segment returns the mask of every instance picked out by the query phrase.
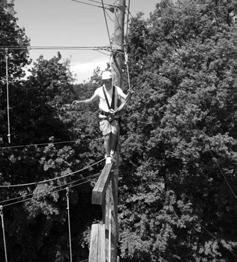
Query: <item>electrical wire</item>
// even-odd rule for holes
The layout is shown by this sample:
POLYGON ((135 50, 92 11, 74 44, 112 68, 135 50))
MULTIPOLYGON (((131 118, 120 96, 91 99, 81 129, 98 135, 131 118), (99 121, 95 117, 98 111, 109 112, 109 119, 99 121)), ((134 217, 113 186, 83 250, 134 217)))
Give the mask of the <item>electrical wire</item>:
POLYGON ((111 20, 109 21, 114 22, 114 20, 106 10, 105 10, 107 17, 111 20))
POLYGON ((25 187, 35 185, 43 184, 57 180, 63 179, 63 178, 71 176, 75 174, 77 174, 98 164, 102 162, 105 159, 102 159, 90 165, 86 166, 81 169, 67 174, 59 177, 51 178, 53 179, 44 180, 36 182, 26 183, 22 184, 6 185, 0 185, 0 188, 10 188, 25 187))
MULTIPOLYGON (((0 147, 0 149, 14 149, 27 147, 36 146, 43 146, 53 144, 51 145, 64 144, 75 143, 79 140, 64 140, 66 141, 50 142, 39 143, 29 144, 25 144, 12 146, 8 146, 0 147)), ((100 140, 103 138, 96 138, 98 139, 94 139, 94 141, 100 140)))
POLYGON ((27 147, 36 146, 43 146, 51 144, 55 145, 58 144, 65 144, 74 143, 78 141, 76 140, 64 140, 66 141, 50 142, 38 143, 30 144, 26 144, 11 146, 0 147, 0 149, 14 149, 27 147))
POLYGON ((101 0, 101 5, 102 3, 104 17, 105 21, 106 27, 107 32, 110 46, 111 50, 112 50, 112 43, 110 35, 108 23, 106 14, 105 9, 104 2, 105 1, 101 0))
MULTIPOLYGON (((214 234, 213 234, 205 227, 204 226, 200 220, 197 222, 199 222, 198 224, 210 237, 218 242, 218 240, 214 234)), ((231 250, 227 249, 233 256, 237 257, 237 254, 231 250)), ((175 215, 178 220, 179 218, 179 217, 174 208, 173 210, 175 215)), ((192 227, 197 233, 200 233, 195 227, 193 224, 192 227)))
MULTIPOLYGON (((63 185, 56 186, 54 189, 55 192, 57 192, 57 190, 59 187, 61 191, 61 188, 66 186, 71 185, 75 183, 80 182, 86 179, 91 178, 95 178, 93 177, 97 176, 97 174, 93 175, 92 175, 78 179, 70 182, 70 183, 63 185)), ((12 201, 16 201, 20 200, 21 201, 23 197, 29 197, 27 198, 31 197, 30 198, 35 194, 32 193, 30 193, 23 196, 20 196, 9 199, 4 200, 0 202, 0 204, 2 204, 7 203, 12 201)))
MULTIPOLYGON (((48 193, 54 193, 59 192, 66 189, 64 188, 69 185, 70 185, 70 189, 71 188, 93 181, 88 179, 88 178, 92 178, 91 179, 96 177, 101 173, 99 173, 83 178, 88 180, 81 182, 77 184, 77 182, 81 181, 83 179, 79 179, 71 182, 64 185, 58 186, 56 187, 48 193)), ((17 201, 5 204, 3 207, 6 207, 26 202, 32 199, 33 193, 31 193, 17 198, 14 198, 14 200, 20 199, 22 200, 17 201), (21 199, 23 197, 28 197, 24 199, 21 199)), ((10 201, 10 200, 11 199, 0 202, 0 204, 5 202, 10 201)))
MULTIPOLYGON (((116 7, 118 7, 116 5, 107 3, 104 3, 105 6, 116 7)), ((101 4, 101 2, 94 0, 86 0, 88 1, 96 3, 101 4)))
POLYGON ((83 4, 90 6, 101 8, 104 8, 100 5, 97 5, 88 3, 83 1, 75 0, 71 0, 78 3, 83 4))
POLYGON ((101 50, 109 50, 109 46, 0 46, 0 51, 5 51, 7 47, 8 50, 96 50, 94 51, 101 50))
POLYGON ((211 155, 212 153, 212 158, 214 161, 218 169, 220 174, 222 175, 227 186, 235 199, 237 199, 237 196, 234 190, 230 184, 226 176, 220 166, 212 151, 210 149, 211 155))
POLYGON ((9 145, 11 143, 11 139, 10 124, 10 108, 9 103, 10 105, 9 98, 9 82, 8 61, 9 56, 8 55, 8 48, 5 48, 5 55, 6 71, 6 86, 7 102, 7 129, 8 131, 7 136, 9 145))

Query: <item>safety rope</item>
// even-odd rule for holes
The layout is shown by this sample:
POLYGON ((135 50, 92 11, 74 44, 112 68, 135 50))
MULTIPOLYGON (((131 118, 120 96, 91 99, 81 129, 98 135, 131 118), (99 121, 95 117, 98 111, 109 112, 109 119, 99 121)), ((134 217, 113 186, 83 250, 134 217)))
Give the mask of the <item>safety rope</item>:
POLYGON ((127 11, 126 27, 126 38, 128 34, 129 17, 130 15, 130 0, 128 0, 127 11))
POLYGON ((131 91, 131 87, 130 72, 128 62, 128 50, 127 52, 128 45, 127 41, 128 31, 129 22, 130 10, 130 0, 128 0, 127 10, 127 14, 126 29, 126 34, 124 38, 125 39, 125 43, 124 54, 125 62, 127 73, 128 85, 128 89, 129 93, 131 91))
POLYGON ((125 63, 127 72, 128 86, 128 91, 131 92, 132 91, 131 87, 130 72, 128 62, 128 54, 125 46, 124 56, 125 58, 125 63))
POLYGON ((5 48, 5 55, 6 71, 6 86, 7 102, 7 127, 8 132, 7 134, 8 142, 10 145, 11 141, 10 124, 10 114, 9 97, 9 80, 8 63, 8 48, 5 48))
POLYGON ((4 246, 5 262, 8 262, 7 252, 6 241, 5 231, 4 220, 3 210, 3 206, 1 204, 0 209, 0 213, 2 226, 3 242, 4 246))
POLYGON ((69 242, 69 246, 70 258, 70 262, 72 262, 72 250, 71 235, 71 231, 70 216, 70 210, 69 195, 69 187, 66 187, 66 192, 67 206, 67 210, 68 222, 68 226, 69 242))
POLYGON ((105 1, 101 0, 101 2, 103 10, 104 17, 105 21, 106 27, 107 32, 110 46, 112 52, 112 43, 110 35, 108 23, 105 9, 104 2, 105 1))

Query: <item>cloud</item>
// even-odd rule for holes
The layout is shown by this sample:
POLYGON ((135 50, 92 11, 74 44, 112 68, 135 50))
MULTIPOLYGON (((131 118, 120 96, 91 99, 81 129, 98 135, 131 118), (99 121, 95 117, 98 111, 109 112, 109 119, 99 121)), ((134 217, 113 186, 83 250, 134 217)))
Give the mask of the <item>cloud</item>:
POLYGON ((100 67, 101 70, 104 70, 106 67, 109 60, 108 58, 101 58, 103 59, 98 59, 83 63, 78 62, 78 63, 75 62, 71 64, 70 68, 72 72, 74 77, 76 78, 76 82, 79 83, 81 83, 85 81, 88 81, 93 74, 94 70, 98 67, 100 67))

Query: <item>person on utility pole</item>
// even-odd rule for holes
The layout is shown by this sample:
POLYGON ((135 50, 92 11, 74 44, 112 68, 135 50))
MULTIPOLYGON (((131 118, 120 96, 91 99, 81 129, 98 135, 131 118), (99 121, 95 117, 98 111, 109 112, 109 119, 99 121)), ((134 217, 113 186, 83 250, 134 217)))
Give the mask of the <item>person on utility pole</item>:
POLYGON ((112 73, 107 70, 102 73, 102 79, 103 85, 97 88, 94 93, 90 98, 83 100, 74 100, 72 104, 77 105, 83 103, 91 103, 95 101, 99 101, 99 109, 100 129, 103 135, 104 139, 105 156, 106 160, 106 164, 111 163, 111 161, 114 161, 115 153, 118 139, 119 129, 119 113, 122 109, 126 102, 127 96, 120 87, 113 85, 112 80, 112 73), (118 105, 120 101, 120 106, 118 105))

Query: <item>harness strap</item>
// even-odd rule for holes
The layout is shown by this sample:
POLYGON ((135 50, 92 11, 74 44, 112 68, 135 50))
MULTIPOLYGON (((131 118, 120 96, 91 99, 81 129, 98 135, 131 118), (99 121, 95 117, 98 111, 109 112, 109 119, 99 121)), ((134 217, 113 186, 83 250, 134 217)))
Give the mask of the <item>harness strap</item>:
POLYGON ((112 109, 116 108, 115 107, 115 86, 113 86, 112 94, 112 98, 111 105, 109 105, 108 98, 105 91, 105 87, 103 85, 103 91, 106 102, 109 110, 112 109))
POLYGON ((107 112, 102 111, 100 110, 99 112, 100 114, 106 116, 102 118, 102 117, 100 118, 99 116, 100 121, 104 120, 108 120, 110 123, 114 121, 115 120, 120 121, 121 116, 119 115, 114 114, 107 112))

